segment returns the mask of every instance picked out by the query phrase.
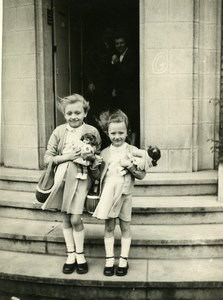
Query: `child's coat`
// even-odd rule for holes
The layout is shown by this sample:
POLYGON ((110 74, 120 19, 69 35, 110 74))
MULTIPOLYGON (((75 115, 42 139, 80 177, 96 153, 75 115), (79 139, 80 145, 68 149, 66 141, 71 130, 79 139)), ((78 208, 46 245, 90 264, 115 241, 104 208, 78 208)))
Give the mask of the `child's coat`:
MULTIPOLYGON (((90 188, 92 181, 89 175, 86 180, 81 180, 76 178, 77 174, 77 166, 73 161, 68 161, 57 166, 55 177, 55 181, 54 186, 50 195, 46 202, 43 204, 42 209, 56 209, 60 210, 64 212, 75 214, 82 214, 85 200, 88 192, 90 188)), ((53 132, 49 140, 47 148, 45 155, 44 160, 46 164, 49 162, 50 158, 62 154, 64 144, 66 140, 67 128, 67 124, 64 124, 57 127, 53 132)), ((96 128, 92 126, 87 124, 83 124, 82 130, 81 134, 90 133, 94 134, 96 137, 100 148, 101 138, 96 128)))

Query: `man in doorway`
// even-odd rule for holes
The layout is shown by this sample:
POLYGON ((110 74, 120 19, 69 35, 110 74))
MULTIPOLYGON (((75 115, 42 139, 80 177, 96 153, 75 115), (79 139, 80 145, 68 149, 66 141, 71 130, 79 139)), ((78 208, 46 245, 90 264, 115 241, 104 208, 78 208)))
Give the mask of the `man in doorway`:
POLYGON ((139 147, 139 65, 137 53, 134 53, 132 49, 129 47, 126 33, 119 31, 115 36, 115 47, 116 51, 112 57, 112 63, 114 67, 114 78, 113 91, 112 93, 116 100, 115 103, 116 107, 119 108, 125 112, 129 118, 130 122, 131 130, 130 142, 135 145, 139 147))

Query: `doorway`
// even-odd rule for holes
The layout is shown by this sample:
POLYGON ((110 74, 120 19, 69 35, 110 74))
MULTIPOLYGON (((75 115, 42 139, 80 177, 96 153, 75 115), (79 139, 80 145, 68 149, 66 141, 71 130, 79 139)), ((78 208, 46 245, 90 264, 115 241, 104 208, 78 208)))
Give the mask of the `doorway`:
MULTIPOLYGON (((137 72, 138 87, 139 87, 139 0, 62 0, 53 0, 54 20, 54 32, 53 36, 54 50, 54 70, 55 92, 55 103, 57 103, 59 97, 63 97, 72 93, 78 93, 84 95, 90 102, 91 107, 93 108, 94 104, 88 94, 87 70, 88 68, 88 55, 101 36, 105 28, 111 28, 113 32, 122 31, 126 33, 128 38, 128 45, 129 49, 133 50, 137 64, 136 74, 137 72)), ((63 115, 55 104, 55 114, 56 126, 64 122, 63 115)), ((139 101, 140 97, 138 88, 136 98, 136 107, 139 106, 139 101)), ((139 122, 139 116, 136 115, 136 122, 139 122)), ((91 115, 88 122, 91 123, 91 115)), ((90 113, 95 110, 91 108, 90 113)), ((105 100, 110 103, 110 99, 105 100)), ((128 84, 131 86, 131 82, 128 84)))

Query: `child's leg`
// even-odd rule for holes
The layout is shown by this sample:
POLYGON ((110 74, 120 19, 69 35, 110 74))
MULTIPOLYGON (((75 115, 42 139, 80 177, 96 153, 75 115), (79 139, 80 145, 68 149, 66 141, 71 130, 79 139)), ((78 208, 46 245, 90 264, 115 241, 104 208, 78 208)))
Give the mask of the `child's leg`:
POLYGON ((67 251, 68 256, 66 262, 63 267, 63 273, 68 274, 72 273, 74 271, 75 265, 75 259, 76 261, 75 254, 75 250, 73 234, 73 229, 70 222, 70 215, 66 214, 63 214, 63 233, 66 245, 67 251))
POLYGON ((121 253, 119 261, 119 268, 127 268, 128 264, 127 261, 129 253, 131 242, 131 241, 130 222, 127 222, 120 219, 120 226, 122 234, 121 243, 121 253))
POLYGON ((76 248, 77 269, 77 271, 79 274, 83 274, 88 272, 88 267, 84 254, 84 228, 83 223, 81 217, 81 215, 73 215, 75 214, 71 215, 71 221, 73 228, 73 235, 76 248))
MULTIPOLYGON (((116 219, 114 218, 109 219, 105 220, 105 235, 104 239, 105 249, 106 259, 105 268, 110 268, 114 266, 114 232, 116 224, 116 219)), ((109 275, 105 273, 106 273, 104 269, 104 272, 105 275, 109 275)))

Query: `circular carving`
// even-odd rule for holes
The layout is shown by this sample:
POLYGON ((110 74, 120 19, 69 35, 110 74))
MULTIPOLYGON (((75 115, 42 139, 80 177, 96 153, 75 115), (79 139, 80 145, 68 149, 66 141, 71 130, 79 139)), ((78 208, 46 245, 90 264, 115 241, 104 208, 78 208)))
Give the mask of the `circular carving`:
POLYGON ((154 57, 152 65, 152 69, 153 73, 158 74, 164 73, 167 70, 168 66, 168 57, 166 53, 164 52, 160 52, 154 57))

